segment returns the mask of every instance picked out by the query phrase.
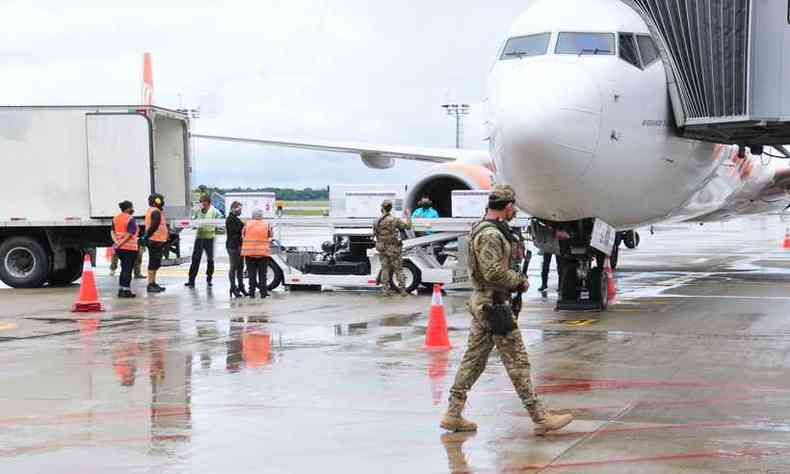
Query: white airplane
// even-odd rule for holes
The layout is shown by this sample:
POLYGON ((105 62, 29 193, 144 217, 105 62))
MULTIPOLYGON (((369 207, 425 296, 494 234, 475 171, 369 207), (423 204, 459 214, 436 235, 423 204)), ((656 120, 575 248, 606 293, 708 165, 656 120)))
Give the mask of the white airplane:
POLYGON ((447 216, 452 189, 487 189, 493 180, 515 187, 519 206, 541 223, 532 227, 537 241, 553 241, 559 229, 571 236, 561 242, 563 268, 560 308, 590 307, 590 301, 581 302, 582 291, 589 293, 592 306, 606 309, 606 277, 602 269, 605 258, 613 252, 614 233, 665 221, 712 221, 779 210, 787 206, 790 168, 784 160, 772 159, 769 155, 788 155, 785 147, 765 148, 766 155, 755 156, 736 146, 715 144, 681 138, 675 129, 664 66, 644 20, 620 0, 543 0, 535 3, 515 22, 498 52, 489 74, 487 92, 489 151, 452 150, 193 135, 201 138, 357 154, 367 166, 380 169, 392 167, 396 158, 441 163, 411 185, 407 203, 413 205, 423 194, 429 194, 447 216))

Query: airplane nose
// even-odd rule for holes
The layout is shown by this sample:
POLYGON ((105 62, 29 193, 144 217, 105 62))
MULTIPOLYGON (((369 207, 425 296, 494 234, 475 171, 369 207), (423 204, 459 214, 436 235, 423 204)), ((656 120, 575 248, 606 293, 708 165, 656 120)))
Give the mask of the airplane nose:
POLYGON ((602 103, 600 90, 592 75, 579 63, 529 63, 525 62, 502 76, 499 81, 495 117, 497 132, 495 139, 503 157, 500 164, 504 176, 517 176, 527 184, 530 193, 571 188, 577 185, 593 161, 599 137, 602 103))

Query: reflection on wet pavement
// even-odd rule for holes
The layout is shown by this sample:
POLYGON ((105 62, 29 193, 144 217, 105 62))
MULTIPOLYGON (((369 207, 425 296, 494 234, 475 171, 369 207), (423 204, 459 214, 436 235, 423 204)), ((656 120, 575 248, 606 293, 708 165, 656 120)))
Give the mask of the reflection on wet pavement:
POLYGON ((520 404, 497 356, 493 356, 470 397, 467 416, 481 426, 477 434, 444 433, 437 427, 468 336, 467 294, 450 292, 445 299, 453 351, 422 352, 430 295, 384 301, 371 292, 277 293, 267 301, 227 300, 227 288, 185 290, 172 278, 168 293, 131 302, 110 299, 116 281, 100 275, 98 279, 106 311, 90 318, 70 313, 74 288, 33 291, 0 290, 4 308, 0 320, 0 473, 120 472, 195 473, 240 472, 335 472, 790 472, 790 364, 787 314, 790 309, 790 254, 780 249, 783 225, 754 226, 733 223, 710 228, 684 227, 643 236, 640 249, 621 253, 617 303, 607 313, 555 313, 552 292, 547 300, 530 291, 520 325, 533 367, 536 389, 551 407, 578 418, 566 431, 543 438, 533 436, 531 421, 520 404))

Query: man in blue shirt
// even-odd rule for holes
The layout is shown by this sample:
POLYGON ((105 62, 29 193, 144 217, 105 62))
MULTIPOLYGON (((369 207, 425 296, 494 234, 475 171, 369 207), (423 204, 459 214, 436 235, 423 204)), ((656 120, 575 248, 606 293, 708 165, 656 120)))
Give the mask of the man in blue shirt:
POLYGON ((440 218, 439 213, 433 208, 433 204, 428 197, 424 197, 417 203, 417 208, 413 211, 412 215, 412 219, 419 218, 429 219, 440 218))

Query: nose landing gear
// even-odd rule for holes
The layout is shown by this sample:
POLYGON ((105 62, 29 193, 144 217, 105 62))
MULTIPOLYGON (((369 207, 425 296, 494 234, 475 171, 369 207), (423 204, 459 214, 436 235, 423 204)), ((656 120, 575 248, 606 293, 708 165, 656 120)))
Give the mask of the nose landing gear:
POLYGON ((604 268, 605 261, 614 253, 616 232, 606 224, 591 218, 574 222, 556 223, 541 221, 534 223, 530 227, 535 245, 542 250, 553 253, 558 250, 561 260, 560 289, 556 310, 585 311, 605 311, 608 307, 608 276, 604 268), (600 248, 608 249, 604 253, 600 248))

